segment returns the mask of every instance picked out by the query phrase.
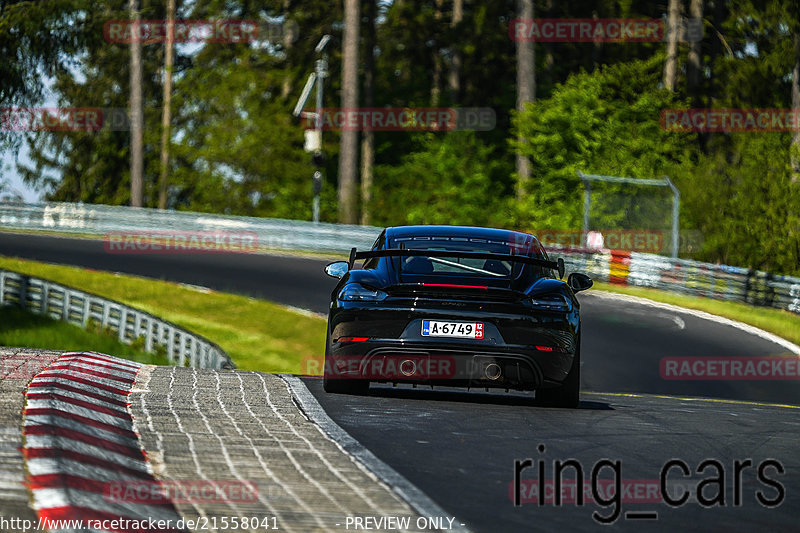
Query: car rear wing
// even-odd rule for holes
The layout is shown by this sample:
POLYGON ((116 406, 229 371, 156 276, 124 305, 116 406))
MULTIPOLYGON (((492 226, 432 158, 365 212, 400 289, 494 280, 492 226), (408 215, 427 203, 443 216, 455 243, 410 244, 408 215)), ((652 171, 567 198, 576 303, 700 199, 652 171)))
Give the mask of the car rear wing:
POLYGON ((563 278, 565 270, 564 260, 560 257, 553 261, 532 257, 525 255, 492 253, 486 252, 435 250, 421 250, 401 248, 395 249, 374 250, 358 252, 356 248, 352 248, 349 259, 349 266, 352 270, 355 260, 383 257, 410 256, 452 258, 491 259, 523 263, 557 270, 559 278, 563 278))

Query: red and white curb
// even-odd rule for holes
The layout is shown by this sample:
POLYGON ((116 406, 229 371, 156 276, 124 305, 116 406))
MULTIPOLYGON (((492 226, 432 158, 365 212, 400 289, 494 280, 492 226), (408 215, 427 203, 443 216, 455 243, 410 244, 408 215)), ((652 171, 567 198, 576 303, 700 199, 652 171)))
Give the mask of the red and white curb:
MULTIPOLYGON (((155 482, 139 444, 128 408, 128 397, 141 364, 97 353, 66 353, 34 377, 26 392, 26 407, 24 411, 24 452, 33 507, 41 523, 52 524, 65 520, 83 520, 85 531, 139 532, 144 531, 177 531, 173 529, 154 528, 153 524, 162 521, 175 527, 180 518, 172 504, 147 504, 119 501, 109 497, 109 483, 155 482)), ((68 532, 75 528, 51 528, 51 532, 68 532)))

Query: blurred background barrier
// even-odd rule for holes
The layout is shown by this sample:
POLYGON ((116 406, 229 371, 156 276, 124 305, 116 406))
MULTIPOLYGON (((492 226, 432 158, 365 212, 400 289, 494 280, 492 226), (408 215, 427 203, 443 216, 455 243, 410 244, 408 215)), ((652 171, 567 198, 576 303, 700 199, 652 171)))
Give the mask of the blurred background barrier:
POLYGON ((751 269, 682 259, 673 259, 663 256, 638 252, 561 249, 550 247, 551 255, 561 255, 565 259, 567 273, 578 271, 586 272, 596 280, 622 285, 648 287, 693 296, 726 300, 777 308, 800 314, 800 278, 767 273, 751 269))
MULTIPOLYGON (((60 232, 101 237, 113 232, 180 231, 234 231, 251 232, 257 235, 258 249, 277 249, 347 254, 353 246, 363 250, 371 247, 382 228, 291 220, 233 216, 118 206, 60 203, 32 204, 0 203, 0 224, 4 229, 60 232)), ((648 287, 695 296, 721 299, 777 308, 800 314, 800 278, 767 273, 755 270, 637 252, 560 248, 553 246, 550 250, 564 257, 568 272, 584 271, 601 281, 623 285, 648 287)))
POLYGON ((46 280, 6 270, 0 270, 0 306, 17 306, 27 311, 74 324, 84 328, 95 327, 115 333, 120 342, 127 344, 140 343, 145 351, 165 355, 172 364, 197 368, 220 369, 231 369, 236 368, 229 356, 217 345, 202 337, 147 313, 114 301, 46 280))
POLYGON ((381 229, 376 227, 319 223, 304 221, 234 216, 105 205, 61 203, 33 204, 0 204, 0 226, 7 229, 40 230, 98 236, 109 234, 155 231, 199 231, 208 232, 219 231, 256 233, 258 248, 285 249, 348 254, 350 247, 370 248, 381 229))

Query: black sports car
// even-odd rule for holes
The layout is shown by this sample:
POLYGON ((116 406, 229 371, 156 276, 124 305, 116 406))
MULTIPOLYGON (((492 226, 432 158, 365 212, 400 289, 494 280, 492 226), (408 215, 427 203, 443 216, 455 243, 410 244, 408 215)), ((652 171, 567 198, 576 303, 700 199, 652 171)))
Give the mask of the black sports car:
POLYGON ((450 226, 411 226, 386 228, 369 251, 351 250, 350 260, 330 263, 324 271, 340 280, 332 294, 328 322, 323 388, 328 392, 363 393, 368 389, 370 381, 523 390, 536 390, 536 399, 547 406, 574 407, 578 406, 580 378, 580 307, 574 293, 592 286, 589 276, 573 272, 565 283, 559 279, 564 276, 564 260, 551 261, 535 236, 507 230, 450 226), (353 269, 357 260, 364 260, 360 269, 353 269))

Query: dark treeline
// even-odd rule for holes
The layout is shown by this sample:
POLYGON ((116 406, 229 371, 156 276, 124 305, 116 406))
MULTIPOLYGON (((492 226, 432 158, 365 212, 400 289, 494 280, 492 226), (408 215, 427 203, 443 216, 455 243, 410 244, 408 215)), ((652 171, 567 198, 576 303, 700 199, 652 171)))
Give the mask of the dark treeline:
MULTIPOLYGON (((360 6, 359 105, 363 107, 488 107, 496 111, 496 127, 489 131, 359 133, 358 198, 348 216, 369 224, 438 223, 488 225, 526 230, 581 228, 582 188, 577 172, 644 178, 670 176, 682 192, 681 228, 701 233, 704 242, 690 257, 786 273, 800 273, 800 168, 794 132, 697 133, 665 130, 660 121, 663 109, 702 108, 799 108, 800 100, 800 8, 795 0, 738 0, 590 1, 364 0, 360 6), (537 42, 533 47, 534 69, 523 112, 517 112, 519 49, 508 28, 527 8, 538 18, 638 18, 667 20, 666 42, 537 42), (686 36, 687 19, 702 20, 699 41, 686 36), (521 154, 527 163, 521 177, 516 155, 521 154)), ((167 200, 168 208, 258 216, 310 219, 314 165, 303 147, 303 124, 290 114, 317 56, 313 49, 324 34, 331 34, 324 106, 341 107, 344 4, 316 0, 177 1, 178 19, 249 19, 283 24, 284 33, 256 43, 177 45, 173 73, 167 200)), ((35 2, 0 0, 0 96, 3 105, 37 105, 42 99, 42 79, 52 79, 59 106, 129 107, 130 45, 108 42, 102 29, 109 20, 130 19, 128 0, 43 0, 35 2)), ((34 164, 20 169, 28 183, 43 189, 50 200, 130 204, 130 132, 105 130, 98 132, 43 132, 27 136, 34 164)), ((144 118, 143 206, 158 207, 165 44, 142 43, 142 87, 144 118)), ((668 228, 671 196, 663 191, 598 186, 591 223, 594 228, 668 228)), ((321 220, 342 221, 338 200, 340 132, 323 133, 325 160, 321 220)), ((168 1, 139 0, 141 20, 165 19, 168 1)), ((19 147, 20 137, 4 137, 19 147)))

